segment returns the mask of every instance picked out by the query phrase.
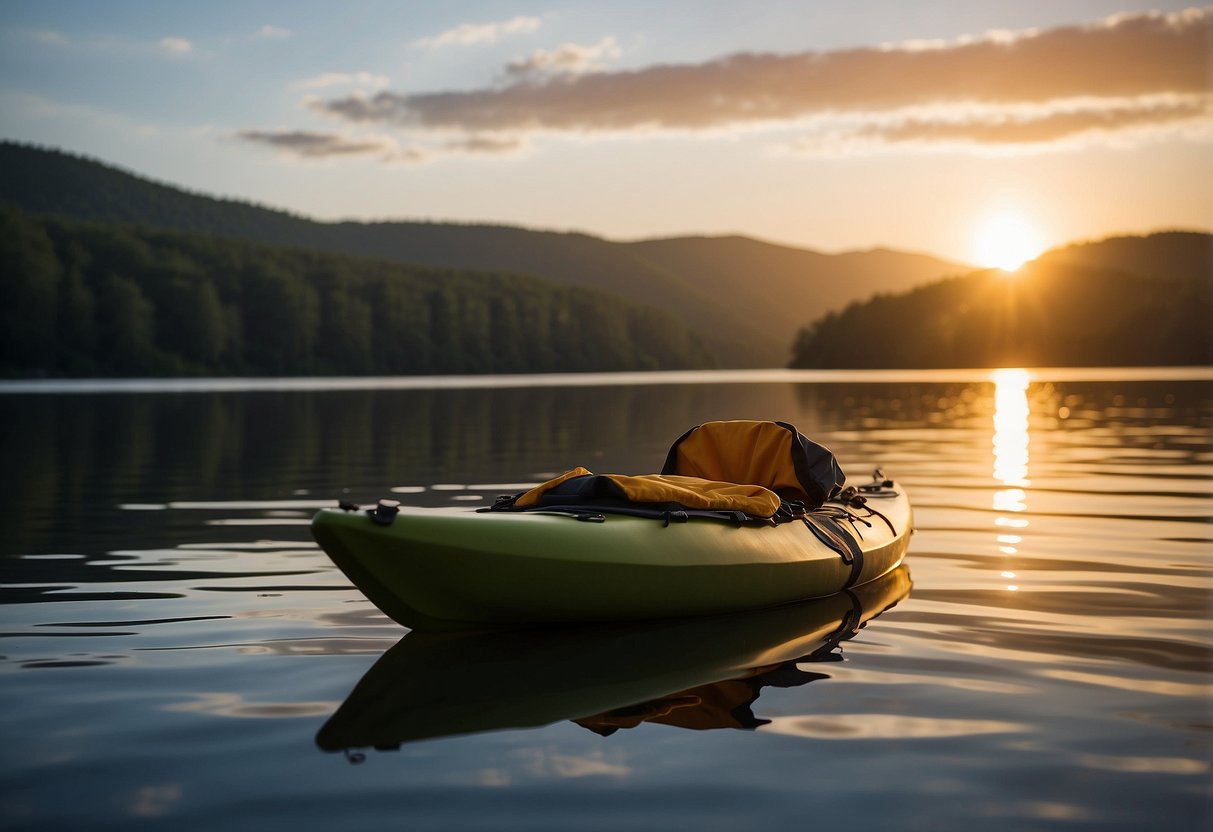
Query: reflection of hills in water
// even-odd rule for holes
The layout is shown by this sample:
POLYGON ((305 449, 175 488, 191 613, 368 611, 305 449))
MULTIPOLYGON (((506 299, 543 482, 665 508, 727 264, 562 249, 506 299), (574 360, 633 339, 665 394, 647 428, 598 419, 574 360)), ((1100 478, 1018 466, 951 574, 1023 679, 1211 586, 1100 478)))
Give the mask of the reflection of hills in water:
MULTIPOLYGON (((579 463, 594 470, 639 473, 659 469, 670 443, 690 426, 710 419, 785 417, 836 452, 848 474, 878 462, 902 479, 922 477, 918 447, 939 461, 939 443, 966 438, 956 430, 989 430, 995 386, 988 381, 848 381, 813 383, 705 383, 517 388, 220 393, 195 395, 177 393, 48 395, 0 395, 0 451, 13 472, 13 498, 0 502, 1 554, 77 553, 86 555, 196 542, 196 522, 167 511, 126 512, 119 520, 100 495, 113 495, 113 503, 215 500, 279 500, 292 496, 374 503, 392 487, 444 483, 511 483, 539 481, 579 463), (898 429, 933 428, 931 437, 892 459, 871 441, 898 429)), ((1117 426, 1117 442, 1137 442, 1151 453, 1187 450, 1171 444, 1178 432, 1149 433, 1156 425, 1203 425, 1208 413, 1209 381, 1165 379, 1114 383, 1074 381, 1033 382, 1027 391, 1033 431, 1117 426)), ((77 559, 41 562, 49 583, 95 582, 97 570, 77 559)), ((214 540, 246 541, 236 530, 216 529, 214 540)), ((424 504, 451 504, 451 494, 426 494, 424 504)))
POLYGON ((799 669, 797 663, 837 661, 836 646, 855 635, 866 622, 906 597, 912 582, 904 566, 875 581, 826 598, 776 608, 723 616, 621 625, 478 633, 410 633, 379 659, 317 735, 317 744, 326 751, 365 747, 390 749, 404 742, 503 729, 538 727, 569 719, 603 736, 650 721, 692 729, 753 728, 767 722, 755 716, 751 707, 765 686, 788 687, 827 677, 799 669))
MULTIPOLYGON (((515 482, 519 476, 562 471, 577 463, 635 474, 659 468, 671 441, 692 425, 709 419, 764 418, 783 413, 813 438, 831 440, 830 433, 873 427, 988 426, 993 386, 986 381, 964 382, 847 382, 808 384, 679 384, 639 386, 229 393, 196 396, 176 394, 41 396, 0 396, 0 446, 10 467, 20 473, 19 499, 0 504, 0 520, 10 532, 0 547, 15 553, 79 551, 79 523, 58 523, 58 516, 94 510, 97 484, 114 484, 162 502, 219 498, 280 499, 284 482, 329 498, 335 485, 361 487, 346 499, 373 503, 387 486, 447 482, 515 482), (489 467, 496 459, 507 462, 500 471, 489 467), (526 462, 511 463, 511 452, 526 462)), ((1207 382, 1158 381, 1111 385, 1070 381, 1035 385, 1029 390, 1033 414, 1055 414, 1063 403, 1071 413, 1069 422, 1113 419, 1130 426, 1151 425, 1153 408, 1174 424, 1199 424, 1207 410, 1207 382)), ((99 549, 131 546, 129 525, 99 549)))

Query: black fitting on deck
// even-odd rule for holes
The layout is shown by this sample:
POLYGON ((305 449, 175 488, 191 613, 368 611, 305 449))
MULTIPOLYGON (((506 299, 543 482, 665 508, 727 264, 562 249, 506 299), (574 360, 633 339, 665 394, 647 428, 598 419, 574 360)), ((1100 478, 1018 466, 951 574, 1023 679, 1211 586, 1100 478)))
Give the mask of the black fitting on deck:
POLYGON ((367 513, 374 522, 381 525, 391 525, 399 512, 400 501, 386 499, 380 499, 375 509, 368 510, 367 513))

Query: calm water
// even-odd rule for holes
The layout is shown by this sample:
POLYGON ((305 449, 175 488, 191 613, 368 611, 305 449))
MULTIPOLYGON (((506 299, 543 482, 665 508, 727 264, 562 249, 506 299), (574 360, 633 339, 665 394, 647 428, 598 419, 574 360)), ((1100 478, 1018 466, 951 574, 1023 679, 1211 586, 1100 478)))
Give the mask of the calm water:
POLYGON ((1209 625, 1213 559, 1213 372, 1128 371, 976 374, 830 374, 651 378, 561 379, 536 387, 397 383, 387 390, 335 384, 135 385, 117 392, 0 390, 4 534, 0 548, 0 826, 7 828, 248 828, 573 829, 727 830, 838 826, 859 829, 1205 829, 1213 818, 1213 634, 1209 625), (905 572, 863 593, 770 613, 665 626, 443 639, 410 636, 364 601, 309 540, 308 517, 336 499, 474 505, 579 463, 599 472, 647 472, 659 468, 669 443, 691 425, 717 418, 784 418, 832 448, 853 477, 880 465, 910 490, 918 525, 905 572), (872 619, 856 634, 844 624, 856 609, 872 619))

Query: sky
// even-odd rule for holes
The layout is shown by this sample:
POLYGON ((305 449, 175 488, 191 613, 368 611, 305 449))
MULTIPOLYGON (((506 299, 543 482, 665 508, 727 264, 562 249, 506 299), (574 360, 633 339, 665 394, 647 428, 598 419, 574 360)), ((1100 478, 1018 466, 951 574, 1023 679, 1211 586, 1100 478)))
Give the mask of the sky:
POLYGON ((885 247, 924 252, 980 265, 1012 264, 1044 248, 1116 234, 1172 229, 1213 230, 1213 6, 1107 0, 895 0, 596 1, 348 2, 213 0, 204 3, 0 1, 0 138, 69 150, 193 191, 254 202, 319 219, 390 219, 479 222, 579 231, 619 240, 699 234, 737 234, 829 252, 885 247))

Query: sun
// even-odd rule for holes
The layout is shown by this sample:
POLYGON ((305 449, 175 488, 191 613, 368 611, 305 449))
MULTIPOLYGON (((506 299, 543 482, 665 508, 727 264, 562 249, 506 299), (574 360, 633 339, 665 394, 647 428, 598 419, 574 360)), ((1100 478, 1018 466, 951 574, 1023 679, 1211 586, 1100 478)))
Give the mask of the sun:
POLYGON ((1039 255, 1043 247, 1036 229, 1020 214, 1009 210, 988 215, 978 228, 974 242, 974 250, 977 262, 982 266, 997 268, 1009 273, 1015 272, 1025 263, 1039 255))

